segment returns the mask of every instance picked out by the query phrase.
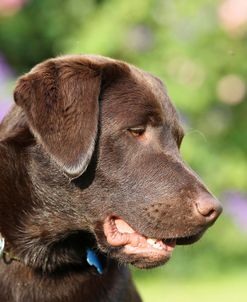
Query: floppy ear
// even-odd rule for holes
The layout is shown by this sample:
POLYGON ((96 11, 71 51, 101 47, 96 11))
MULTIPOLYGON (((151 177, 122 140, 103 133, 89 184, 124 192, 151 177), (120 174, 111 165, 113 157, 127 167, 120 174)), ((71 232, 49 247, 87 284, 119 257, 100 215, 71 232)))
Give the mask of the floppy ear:
POLYGON ((17 104, 23 108, 27 116, 30 128, 37 140, 53 158, 65 171, 65 172, 73 177, 81 175, 86 169, 93 153, 97 132, 99 108, 98 100, 100 92, 101 76, 100 66, 82 58, 73 60, 64 58, 66 59, 52 59, 38 65, 29 73, 20 78, 17 84, 14 94, 14 98, 17 104))

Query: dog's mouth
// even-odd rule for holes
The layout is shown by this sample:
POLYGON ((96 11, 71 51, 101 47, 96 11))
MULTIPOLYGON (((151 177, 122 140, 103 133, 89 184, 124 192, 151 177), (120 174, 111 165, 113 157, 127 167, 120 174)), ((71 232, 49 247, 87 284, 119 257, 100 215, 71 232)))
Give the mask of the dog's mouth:
POLYGON ((157 254, 164 255, 168 254, 172 252, 176 244, 176 240, 165 240, 149 238, 136 232, 129 224, 122 219, 113 217, 108 217, 104 223, 104 233, 106 237, 108 243, 112 246, 116 247, 123 246, 125 254, 140 254, 144 256, 152 254, 159 255, 157 254))
MULTIPOLYGON (((124 254, 134 259, 133 264, 138 264, 138 259, 146 260, 150 264, 145 267, 151 267, 159 265, 166 262, 171 256, 174 249, 177 244, 179 245, 190 244, 195 242, 201 237, 202 233, 199 233, 195 235, 185 237, 173 238, 150 238, 144 235, 139 233, 130 226, 127 222, 120 218, 110 216, 105 219, 103 227, 104 232, 107 241, 110 246, 115 247, 121 247, 124 254)), ((144 265, 136 265, 140 267, 144 265)))

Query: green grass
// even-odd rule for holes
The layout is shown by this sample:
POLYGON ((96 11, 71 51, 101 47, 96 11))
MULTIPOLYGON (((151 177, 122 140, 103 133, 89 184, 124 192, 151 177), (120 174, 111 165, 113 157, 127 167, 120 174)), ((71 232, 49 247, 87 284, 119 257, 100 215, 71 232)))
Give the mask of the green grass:
POLYGON ((139 273, 134 273, 135 282, 144 302, 166 302, 170 301, 175 302, 226 302, 247 302, 247 266, 244 272, 238 272, 223 274, 216 274, 211 276, 190 278, 177 278, 165 276, 158 272, 149 274, 146 271, 143 276, 139 273))

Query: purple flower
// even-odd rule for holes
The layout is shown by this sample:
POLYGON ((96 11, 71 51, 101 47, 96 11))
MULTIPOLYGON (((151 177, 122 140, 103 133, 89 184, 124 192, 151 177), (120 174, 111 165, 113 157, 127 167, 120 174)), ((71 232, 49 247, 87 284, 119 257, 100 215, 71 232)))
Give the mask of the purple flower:
POLYGON ((247 195, 241 192, 233 191, 228 191, 230 192, 225 192, 223 195, 224 205, 225 211, 230 214, 236 223, 243 229, 247 231, 247 195))
POLYGON ((0 53, 0 84, 4 83, 10 78, 13 76, 13 73, 11 69, 6 62, 3 56, 0 53))
POLYGON ((13 73, 11 69, 4 58, 0 52, 0 84, 1 88, 0 93, 0 122, 6 113, 7 113, 11 106, 11 96, 12 92, 9 89, 9 84, 13 79, 13 73))
POLYGON ((9 110, 12 104, 10 103, 12 102, 0 102, 0 123, 1 121, 6 114, 9 110))

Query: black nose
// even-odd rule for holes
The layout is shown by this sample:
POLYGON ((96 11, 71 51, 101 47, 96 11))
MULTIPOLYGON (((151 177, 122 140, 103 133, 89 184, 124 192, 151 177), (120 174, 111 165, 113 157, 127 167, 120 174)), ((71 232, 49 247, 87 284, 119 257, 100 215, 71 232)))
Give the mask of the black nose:
POLYGON ((214 223, 215 221, 221 213, 222 211, 222 207, 219 201, 211 195, 207 193, 204 193, 199 196, 195 203, 197 212, 199 215, 205 218, 207 223, 214 223))

